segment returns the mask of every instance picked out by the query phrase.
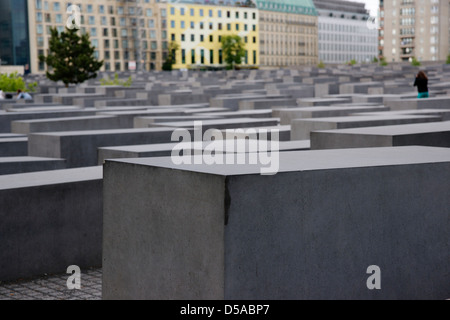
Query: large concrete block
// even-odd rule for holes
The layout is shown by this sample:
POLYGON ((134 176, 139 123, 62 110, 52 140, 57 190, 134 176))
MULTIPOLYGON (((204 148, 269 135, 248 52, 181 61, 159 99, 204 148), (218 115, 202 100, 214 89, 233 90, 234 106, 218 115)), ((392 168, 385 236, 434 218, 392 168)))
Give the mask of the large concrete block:
POLYGON ((228 299, 232 300, 313 299, 445 299, 450 296, 449 234, 450 202, 450 150, 445 148, 403 147, 387 148, 286 152, 280 153, 280 172, 272 176, 260 176, 261 165, 174 165, 169 158, 134 159, 107 161, 104 168, 103 295, 103 299, 228 299), (376 264, 381 270, 381 290, 369 290, 367 268, 376 264))
POLYGON ((441 117, 437 116, 402 115, 382 115, 378 116, 368 115, 363 115, 359 116, 335 117, 331 118, 309 119, 297 119, 292 121, 291 126, 291 140, 301 140, 310 139, 310 134, 312 131, 323 130, 328 130, 365 127, 385 126, 407 124, 433 122, 442 121, 441 117))
POLYGON ((409 124, 388 126, 333 130, 311 132, 311 149, 329 149, 352 148, 386 147, 391 146, 403 146, 414 145, 444 147, 450 147, 450 121, 419 124, 409 124))
POLYGON ((82 268, 101 266, 102 246, 102 168, 98 167, 88 168, 48 171, 0 176, 0 241, 0 281, 14 280, 54 273, 65 273, 68 266, 77 265, 82 268))
POLYGON ((32 156, 58 158, 66 159, 68 168, 91 166, 97 165, 98 161, 98 148, 108 146, 130 145, 160 143, 166 143, 171 142, 171 138, 174 128, 149 128, 145 129, 127 129, 105 130, 56 132, 50 133, 34 133, 29 135, 28 148, 28 155, 32 156))
POLYGON ((29 120, 15 121, 11 124, 13 133, 18 133, 27 134, 35 132, 46 132, 65 131, 88 130, 116 129, 127 128, 129 123, 123 118, 114 116, 95 115, 97 116, 74 117, 51 119, 41 119, 29 120))
POLYGON ((420 109, 450 109, 450 96, 443 97, 433 97, 425 99, 406 99, 386 101, 385 105, 391 108, 391 110, 397 110, 420 109))
POLYGON ((272 116, 280 118, 280 125, 290 125, 293 119, 308 118, 337 117, 346 116, 352 113, 357 112, 363 113, 367 112, 384 111, 390 110, 388 108, 380 106, 369 107, 361 106, 355 106, 353 107, 349 106, 335 107, 329 106, 331 107, 310 107, 290 108, 274 109, 272 112, 272 116))
POLYGON ((21 173, 40 171, 56 170, 61 169, 65 169, 66 167, 64 159, 58 159, 35 157, 31 157, 24 156, 20 157, 0 157, 0 175, 5 175, 21 173))
POLYGON ((0 138, 0 157, 25 156, 26 156, 28 151, 28 138, 26 137, 6 137, 4 138, 0 138))

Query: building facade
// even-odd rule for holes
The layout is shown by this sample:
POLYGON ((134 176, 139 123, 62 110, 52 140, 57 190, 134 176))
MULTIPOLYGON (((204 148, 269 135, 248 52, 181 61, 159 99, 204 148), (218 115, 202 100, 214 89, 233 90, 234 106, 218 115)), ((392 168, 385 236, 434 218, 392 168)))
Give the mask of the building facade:
POLYGON ((318 12, 319 28, 318 34, 319 42, 319 60, 325 63, 339 64, 348 62, 352 60, 361 63, 369 62, 378 56, 378 30, 368 27, 368 21, 370 17, 369 13, 365 8, 365 4, 354 2, 337 0, 333 1, 325 0, 313 0, 318 12))
POLYGON ((70 5, 76 5, 80 10, 81 25, 80 23, 81 34, 89 33, 92 45, 96 47, 95 55, 99 59, 105 61, 102 70, 109 71, 121 71, 135 68, 149 70, 159 69, 167 54, 168 40, 165 29, 167 14, 167 4, 158 2, 154 0, 131 1, 117 0, 103 0, 91 1, 87 0, 65 1, 28 0, 31 67, 33 72, 44 72, 45 66, 37 59, 41 55, 46 54, 49 44, 50 28, 55 27, 60 31, 64 31, 68 19, 75 13, 66 11, 70 5))
POLYGON ((392 62, 411 61, 414 57, 420 61, 444 61, 449 53, 449 26, 450 11, 449 0, 400 0, 386 1, 380 0, 380 7, 381 24, 380 35, 380 50, 379 55, 385 57, 387 62, 392 62))
POLYGON ((168 5, 168 33, 171 41, 177 43, 179 48, 176 52, 176 58, 173 68, 177 69, 181 69, 209 67, 216 68, 223 67, 225 62, 224 59, 221 42, 223 36, 232 35, 239 35, 243 40, 245 47, 245 56, 242 62, 242 66, 253 67, 259 67, 258 9, 250 6, 232 6, 208 4, 185 3, 172 3, 168 5))
POLYGON ((49 47, 50 31, 53 27, 63 32, 68 22, 72 23, 75 12, 66 10, 73 5, 79 7, 80 19, 79 24, 80 32, 89 34, 97 58, 104 61, 101 71, 148 70, 160 70, 167 57, 170 43, 176 42, 180 49, 176 51, 176 59, 175 68, 224 67, 224 61, 220 40, 224 35, 237 34, 244 40, 246 53, 243 64, 249 67, 285 67, 301 65, 314 65, 318 63, 317 14, 312 0, 125 0, 13 0, 0 0, 0 43, 0 54, 4 64, 29 64, 33 73, 45 73, 46 65, 39 61, 39 56, 47 54, 49 47))
POLYGON ((0 0, 0 61, 1 65, 20 65, 24 66, 30 63, 30 59, 28 24, 28 16, 26 0, 0 0))
POLYGON ((312 0, 256 0, 259 16, 260 58, 261 66, 268 68, 284 67, 306 65, 317 65, 318 61, 318 24, 317 13, 312 0))

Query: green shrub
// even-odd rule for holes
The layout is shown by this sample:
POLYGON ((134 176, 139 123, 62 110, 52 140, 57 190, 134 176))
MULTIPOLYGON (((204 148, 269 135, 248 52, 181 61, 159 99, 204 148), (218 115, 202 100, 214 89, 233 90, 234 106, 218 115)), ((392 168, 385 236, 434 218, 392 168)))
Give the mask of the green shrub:
POLYGON ((317 66, 317 67, 322 69, 325 68, 325 63, 321 60, 317 66))
POLYGON ((33 82, 28 84, 26 84, 22 77, 19 76, 17 72, 15 72, 8 75, 9 74, 0 74, 0 89, 4 91, 5 92, 15 92, 20 89, 21 90, 27 92, 35 92, 38 85, 37 82, 33 82))
POLYGON ((117 73, 115 73, 115 75, 113 79, 112 80, 104 79, 105 78, 100 79, 100 83, 102 86, 106 86, 110 85, 115 86, 120 86, 129 87, 131 86, 133 81, 131 75, 126 81, 120 80, 119 81, 119 77, 117 73))
POLYGON ((447 57, 446 64, 450 64, 450 53, 447 57))
POLYGON ((414 56, 412 59, 411 65, 414 66, 421 66, 420 60, 419 62, 414 56))
POLYGON ((386 57, 381 57, 380 60, 380 65, 383 66, 388 66, 388 64, 385 58, 386 57))

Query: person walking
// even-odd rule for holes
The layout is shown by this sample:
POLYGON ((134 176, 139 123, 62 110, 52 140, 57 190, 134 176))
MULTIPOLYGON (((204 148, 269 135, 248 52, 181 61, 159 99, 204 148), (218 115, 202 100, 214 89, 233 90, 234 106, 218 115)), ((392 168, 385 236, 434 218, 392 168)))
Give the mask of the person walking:
POLYGON ((426 72, 420 71, 419 72, 416 77, 414 84, 414 86, 417 86, 418 94, 418 99, 424 98, 428 98, 429 96, 428 83, 428 78, 425 73, 426 72))

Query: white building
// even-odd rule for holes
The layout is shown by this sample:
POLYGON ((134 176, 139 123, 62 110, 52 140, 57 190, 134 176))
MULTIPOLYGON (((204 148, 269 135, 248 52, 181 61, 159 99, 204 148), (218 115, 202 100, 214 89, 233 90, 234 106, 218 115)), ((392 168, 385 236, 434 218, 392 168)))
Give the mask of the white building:
POLYGON ((352 60, 359 62, 369 62, 378 56, 378 30, 375 28, 370 28, 371 24, 367 22, 370 16, 363 3, 352 2, 339 0, 314 0, 315 7, 319 14, 318 19, 319 28, 318 33, 319 41, 319 60, 325 63, 335 63, 339 64, 348 62, 352 60))

